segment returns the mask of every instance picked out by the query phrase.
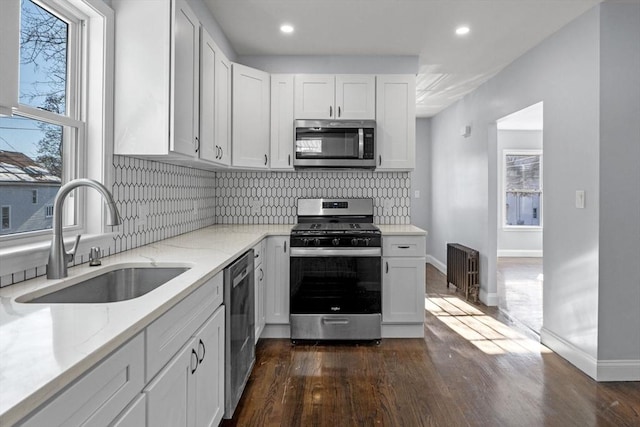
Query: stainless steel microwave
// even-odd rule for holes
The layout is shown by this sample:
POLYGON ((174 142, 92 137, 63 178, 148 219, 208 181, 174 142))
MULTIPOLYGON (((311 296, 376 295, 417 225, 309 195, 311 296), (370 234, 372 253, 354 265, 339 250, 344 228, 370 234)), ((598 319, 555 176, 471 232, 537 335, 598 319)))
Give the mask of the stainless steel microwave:
POLYGON ((344 121, 320 120, 295 120, 294 167, 299 168, 357 168, 374 169, 376 165, 376 156, 375 133, 376 123, 372 120, 344 121))

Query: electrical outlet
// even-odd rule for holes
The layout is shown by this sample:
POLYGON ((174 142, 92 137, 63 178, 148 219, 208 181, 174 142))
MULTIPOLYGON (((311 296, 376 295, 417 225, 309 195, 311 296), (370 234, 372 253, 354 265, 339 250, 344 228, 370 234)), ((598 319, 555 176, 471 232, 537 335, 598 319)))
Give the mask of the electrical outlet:
POLYGON ((392 214, 393 200, 391 199, 385 199, 383 205, 383 215, 387 216, 392 214))
POLYGON ((148 205, 144 204, 145 205, 139 205, 137 206, 137 210, 136 225, 138 230, 140 230, 144 229, 147 225, 148 219, 149 209, 148 205))
POLYGON ((583 190, 576 190, 575 197, 575 204, 576 208, 580 209, 584 209, 585 207, 585 191, 583 190))

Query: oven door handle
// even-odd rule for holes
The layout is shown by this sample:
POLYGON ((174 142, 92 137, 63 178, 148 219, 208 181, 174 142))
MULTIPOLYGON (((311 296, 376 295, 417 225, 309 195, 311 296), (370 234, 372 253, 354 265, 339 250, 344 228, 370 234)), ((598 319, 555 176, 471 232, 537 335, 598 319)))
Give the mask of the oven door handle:
POLYGON ((358 158, 363 160, 364 152, 364 135, 363 128, 359 128, 358 131, 359 141, 358 146, 359 154, 358 158))
POLYGON ((338 256, 345 257, 380 257, 382 253, 381 248, 342 248, 338 249, 334 248, 301 248, 295 247, 290 249, 290 257, 334 257, 338 256))

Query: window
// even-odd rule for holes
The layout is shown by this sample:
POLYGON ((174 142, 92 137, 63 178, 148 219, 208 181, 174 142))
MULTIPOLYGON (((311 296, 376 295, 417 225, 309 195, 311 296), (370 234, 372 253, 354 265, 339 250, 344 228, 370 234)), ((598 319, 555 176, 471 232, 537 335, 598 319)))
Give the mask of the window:
POLYGON ((53 217, 53 213, 54 207, 53 205, 49 205, 45 206, 45 218, 51 218, 53 217))
POLYGON ((504 185, 504 227, 540 227, 542 223, 542 155, 540 151, 507 151, 504 155, 503 167, 504 185))
MULTIPOLYGON (((2 70, 0 81, 0 189, 3 205, 5 195, 10 193, 9 186, 24 181, 16 198, 21 204, 5 203, 12 206, 11 230, 0 230, 0 245, 3 261, 0 265, 0 276, 46 264, 51 236, 51 207, 61 184, 77 177, 93 178, 110 187, 112 178, 113 122, 114 10, 103 0, 0 0, 0 27, 3 31, 0 46, 0 63, 2 70), (33 189, 38 189, 37 204, 30 203, 33 189), (26 226, 17 228, 17 212, 26 226), (27 244, 32 256, 21 256, 27 244), (24 222, 27 212, 30 208, 29 221, 24 222), (47 25, 35 25, 43 21, 47 25)), ((100 194, 90 191, 74 191, 65 202, 63 222, 65 237, 85 233, 85 241, 103 242, 108 240, 104 207, 100 194)))
POLYGON ((2 219, 2 224, 1 226, 3 230, 6 230, 11 228, 11 210, 10 206, 2 206, 1 211, 2 219))
MULTIPOLYGON (((9 247, 45 241, 50 238, 51 221, 33 221, 28 218, 42 218, 42 212, 49 218, 49 208, 58 189, 63 183, 78 177, 93 178, 109 186, 111 177, 113 70, 113 10, 102 0, 0 0, 0 25, 3 29, 3 38, 15 37, 14 42, 0 43, 0 59, 3 63, 3 77, 0 82, 0 189, 4 194, 14 194, 24 202, 24 189, 28 187, 33 211, 30 215, 20 207, 20 218, 13 218, 12 231, 0 235, 0 247, 9 247), (18 226, 19 221, 29 225, 18 226), (13 192, 21 184, 21 190, 13 192)), ((63 221, 66 233, 103 233, 102 204, 97 202, 99 196, 76 190, 65 202, 63 221), (96 203, 87 203, 88 198, 96 203)))

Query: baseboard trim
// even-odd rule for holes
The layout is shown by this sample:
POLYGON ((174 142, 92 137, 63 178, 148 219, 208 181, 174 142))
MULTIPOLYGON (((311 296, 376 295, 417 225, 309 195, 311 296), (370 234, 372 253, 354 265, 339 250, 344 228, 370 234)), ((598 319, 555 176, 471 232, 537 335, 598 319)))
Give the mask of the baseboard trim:
POLYGON ((487 292, 481 288, 479 293, 479 297, 480 301, 484 303, 487 306, 497 306, 499 302, 499 298, 497 293, 496 292, 492 292, 492 293, 487 292))
POLYGON ((290 326, 289 324, 266 324, 261 334, 260 338, 291 338, 290 326))
POLYGON ((597 363, 597 381, 640 381, 640 360, 599 360, 597 363))
POLYGON ((581 349, 545 328, 542 326, 540 333, 540 342, 547 347, 565 359, 587 375, 596 380, 598 380, 597 375, 598 368, 596 359, 581 349))
POLYGON ((424 323, 418 324, 382 324, 382 338, 424 338, 424 323))
POLYGON ((512 257, 525 258, 529 257, 538 258, 543 258, 543 250, 497 250, 497 257, 512 257))
POLYGON ((426 255, 426 262, 431 264, 437 269, 441 272, 446 275, 446 264, 441 262, 433 256, 431 255, 426 255))

